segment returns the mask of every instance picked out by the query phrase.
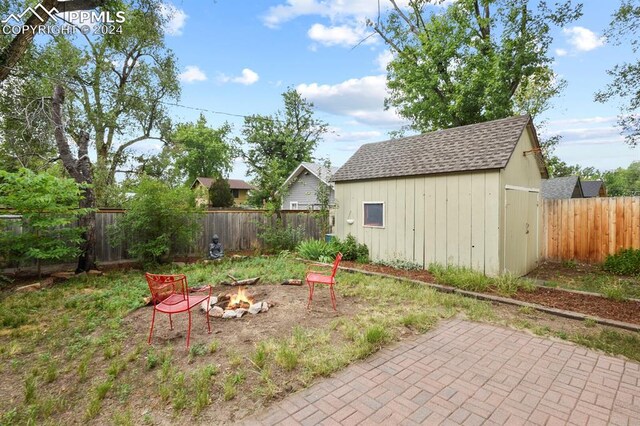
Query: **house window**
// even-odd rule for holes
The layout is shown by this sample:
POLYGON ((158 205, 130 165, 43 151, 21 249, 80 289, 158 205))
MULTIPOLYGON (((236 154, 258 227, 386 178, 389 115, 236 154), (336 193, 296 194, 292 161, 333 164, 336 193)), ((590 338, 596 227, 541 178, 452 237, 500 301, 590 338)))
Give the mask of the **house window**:
POLYGON ((384 227, 384 202, 364 202, 364 226, 371 227, 384 227))
POLYGON ((232 194, 234 198, 239 198, 239 189, 232 189, 232 194))
POLYGON ((293 210, 298 210, 299 206, 297 201, 293 201, 291 202, 290 203, 290 209, 293 210))

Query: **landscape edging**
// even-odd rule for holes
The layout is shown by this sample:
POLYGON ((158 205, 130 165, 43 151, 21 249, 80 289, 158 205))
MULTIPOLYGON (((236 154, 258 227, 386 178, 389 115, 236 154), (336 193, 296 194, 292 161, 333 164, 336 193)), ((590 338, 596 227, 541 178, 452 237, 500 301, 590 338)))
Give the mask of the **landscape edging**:
POLYGON ((453 287, 416 280, 382 273, 363 270, 355 268, 339 267, 340 270, 351 273, 361 273, 367 275, 376 276, 415 283, 416 284, 426 285, 440 292, 459 294, 468 297, 500 303, 523 307, 529 307, 536 310, 554 315, 572 319, 581 320, 591 319, 599 324, 623 329, 631 331, 640 332, 640 325, 633 324, 609 319, 587 315, 581 313, 553 308, 533 303, 520 301, 509 298, 463 290, 453 287))

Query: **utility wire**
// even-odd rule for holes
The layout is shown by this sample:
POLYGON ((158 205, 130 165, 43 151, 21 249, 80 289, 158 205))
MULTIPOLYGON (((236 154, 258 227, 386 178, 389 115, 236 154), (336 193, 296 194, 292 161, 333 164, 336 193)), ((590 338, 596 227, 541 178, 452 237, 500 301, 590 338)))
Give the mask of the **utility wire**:
MULTIPOLYGON (((258 119, 271 122, 282 123, 281 120, 262 116, 256 114, 250 115, 221 111, 181 104, 176 102, 171 102, 159 100, 157 102, 164 105, 203 112, 207 112, 213 114, 245 119, 250 118, 258 119)), ((18 73, 11 76, 23 78, 30 77, 34 74, 38 77, 48 80, 54 83, 65 83, 70 86, 82 84, 78 82, 61 78, 54 78, 42 73, 31 71, 31 75, 25 74, 24 71, 15 67, 3 66, 1 67, 18 73)), ((136 95, 120 93, 120 94, 113 90, 102 88, 101 90, 106 93, 116 96, 122 96, 127 97, 141 101, 147 101, 143 97, 136 95)))

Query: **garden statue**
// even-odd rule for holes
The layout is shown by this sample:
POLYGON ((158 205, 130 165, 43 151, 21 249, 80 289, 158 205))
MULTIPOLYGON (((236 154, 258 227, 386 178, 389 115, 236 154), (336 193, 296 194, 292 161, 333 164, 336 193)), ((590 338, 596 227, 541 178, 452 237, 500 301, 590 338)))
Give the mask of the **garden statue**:
POLYGON ((217 234, 214 234, 211 244, 209 244, 209 258, 212 259, 220 259, 224 256, 223 247, 221 243, 219 242, 219 238, 217 234))

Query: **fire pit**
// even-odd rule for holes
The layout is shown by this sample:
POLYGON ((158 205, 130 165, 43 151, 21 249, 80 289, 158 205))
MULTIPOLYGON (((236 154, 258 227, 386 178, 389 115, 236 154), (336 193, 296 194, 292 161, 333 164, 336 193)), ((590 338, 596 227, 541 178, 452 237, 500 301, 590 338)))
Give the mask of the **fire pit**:
MULTIPOLYGON (((232 318, 240 318, 247 313, 254 315, 267 311, 274 305, 266 301, 255 302, 256 297, 248 292, 245 287, 238 287, 235 292, 226 293, 211 297, 210 303, 211 307, 209 313, 210 317, 227 319, 232 318)), ((202 305, 202 310, 206 311, 206 300, 202 305)))

